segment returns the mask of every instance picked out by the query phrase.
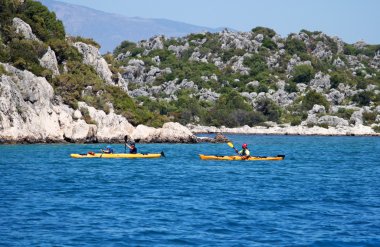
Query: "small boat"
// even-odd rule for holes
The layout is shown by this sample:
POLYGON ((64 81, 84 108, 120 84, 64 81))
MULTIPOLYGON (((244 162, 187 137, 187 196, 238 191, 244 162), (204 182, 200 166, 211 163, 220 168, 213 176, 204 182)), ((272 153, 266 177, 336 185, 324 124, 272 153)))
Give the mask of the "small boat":
POLYGON ((238 160, 259 161, 272 161, 283 160, 285 159, 285 155, 280 155, 269 157, 271 156, 251 156, 248 158, 247 158, 240 156, 234 155, 236 156, 225 156, 211 155, 207 155, 199 154, 201 160, 222 160, 229 161, 238 160))
POLYGON ((69 155, 73 158, 127 158, 131 159, 140 158, 156 158, 165 157, 164 153, 163 152, 159 153, 149 153, 145 154, 141 153, 134 154, 124 153, 115 153, 111 154, 101 153, 87 152, 89 153, 79 154, 71 154, 69 155))

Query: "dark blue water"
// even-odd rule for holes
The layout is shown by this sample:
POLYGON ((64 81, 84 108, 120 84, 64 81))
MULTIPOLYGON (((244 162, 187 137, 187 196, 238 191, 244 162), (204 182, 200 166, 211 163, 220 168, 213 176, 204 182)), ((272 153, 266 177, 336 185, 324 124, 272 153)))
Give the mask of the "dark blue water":
MULTIPOLYGON (((230 136, 237 147, 246 141, 255 155, 269 155, 286 154, 286 160, 274 162, 253 161, 201 161, 196 154, 234 154, 226 144, 200 144, 196 145, 174 144, 141 144, 137 147, 144 152, 157 152, 164 150, 168 158, 150 160, 96 159, 80 160, 68 158, 70 153, 97 151, 103 145, 0 145, 0 246, 159 246, 182 245, 211 246, 380 246, 380 138, 364 137, 307 137, 285 136, 230 136)), ((114 145, 116 150, 123 151, 123 145, 114 145)))

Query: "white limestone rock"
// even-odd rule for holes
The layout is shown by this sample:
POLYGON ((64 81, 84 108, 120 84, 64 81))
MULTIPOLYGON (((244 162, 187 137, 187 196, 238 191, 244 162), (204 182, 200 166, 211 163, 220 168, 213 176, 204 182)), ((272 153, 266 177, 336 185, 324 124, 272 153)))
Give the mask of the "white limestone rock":
POLYGON ((178 123, 169 122, 164 124, 162 128, 154 129, 156 128, 149 127, 142 125, 137 126, 131 136, 135 140, 142 142, 152 142, 175 143, 193 143, 197 142, 197 139, 188 128, 178 123))
POLYGON ((49 46, 47 51, 39 61, 41 66, 50 70, 53 72, 53 75, 57 75, 61 74, 59 72, 57 59, 54 51, 53 51, 49 46))
POLYGON ((330 82, 330 75, 325 75, 321 72, 317 72, 319 73, 316 73, 314 79, 313 78, 310 82, 310 87, 316 91, 318 92, 322 92, 329 89, 331 85, 330 82))
POLYGON ((125 135, 127 135, 133 132, 134 128, 125 117, 116 114, 112 112, 108 114, 101 110, 98 110, 93 107, 88 106, 85 102, 79 102, 78 105, 79 109, 83 108, 88 110, 89 115, 94 122, 96 122, 97 130, 96 134, 98 141, 103 142, 122 141, 125 135))
POLYGON ((126 83, 122 77, 120 76, 122 75, 117 75, 118 78, 116 82, 112 80, 112 75, 113 75, 105 59, 100 55, 99 50, 99 49, 94 46, 81 42, 77 42, 73 44, 83 56, 83 63, 87 64, 94 68, 97 73, 106 83, 114 85, 118 85, 123 88, 126 89, 127 87, 126 83))
POLYGON ((330 116, 326 115, 328 116, 323 116, 318 119, 318 124, 321 125, 334 126, 332 127, 343 126, 348 126, 349 124, 350 123, 346 120, 342 118, 340 118, 336 116, 330 116))
POLYGON ((12 24, 15 29, 16 33, 20 34, 26 39, 30 40, 39 41, 39 40, 35 34, 33 32, 29 24, 23 21, 22 19, 16 17, 12 19, 12 24))

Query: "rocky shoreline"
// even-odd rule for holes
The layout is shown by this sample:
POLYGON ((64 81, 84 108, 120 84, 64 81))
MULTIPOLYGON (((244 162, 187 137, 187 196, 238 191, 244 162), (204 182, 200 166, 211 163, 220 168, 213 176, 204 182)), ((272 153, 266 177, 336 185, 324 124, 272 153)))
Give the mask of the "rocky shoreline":
POLYGON ((193 134, 199 134, 219 133, 228 134, 236 134, 271 135, 290 135, 313 136, 380 136, 380 133, 375 132, 371 127, 362 125, 348 126, 331 127, 325 128, 317 126, 309 127, 300 125, 298 126, 290 126, 289 124, 285 124, 280 126, 258 126, 252 127, 246 126, 235 128, 228 128, 223 126, 219 128, 212 126, 188 125, 187 126, 193 134))
POLYGON ((2 136, 0 139, 0 144, 33 144, 42 143, 46 144, 51 143, 124 143, 126 135, 130 141, 141 143, 202 143, 206 142, 213 143, 224 143, 229 141, 223 134, 267 135, 288 135, 311 136, 368 136, 379 137, 380 133, 377 133, 370 127, 362 125, 346 127, 331 127, 325 128, 317 126, 310 127, 304 126, 292 126, 288 125, 276 126, 258 126, 252 127, 246 126, 235 128, 228 128, 223 126, 219 128, 212 126, 189 125, 183 126, 178 123, 167 123, 161 128, 156 128, 140 125, 133 129, 132 132, 118 132, 118 136, 111 136, 107 138, 96 133, 90 138, 85 139, 81 138, 76 139, 58 138, 54 138, 47 136, 44 138, 34 138, 30 136, 18 137, 6 137, 2 136), (199 137, 198 134, 216 134, 215 137, 199 137))

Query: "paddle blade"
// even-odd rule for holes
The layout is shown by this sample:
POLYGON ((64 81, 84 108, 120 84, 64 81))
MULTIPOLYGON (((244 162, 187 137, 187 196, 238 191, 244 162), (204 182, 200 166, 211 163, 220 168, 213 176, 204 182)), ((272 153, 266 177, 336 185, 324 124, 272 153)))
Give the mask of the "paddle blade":
POLYGON ((232 148, 234 148, 234 146, 232 142, 229 142, 226 144, 232 148))

